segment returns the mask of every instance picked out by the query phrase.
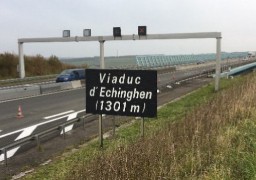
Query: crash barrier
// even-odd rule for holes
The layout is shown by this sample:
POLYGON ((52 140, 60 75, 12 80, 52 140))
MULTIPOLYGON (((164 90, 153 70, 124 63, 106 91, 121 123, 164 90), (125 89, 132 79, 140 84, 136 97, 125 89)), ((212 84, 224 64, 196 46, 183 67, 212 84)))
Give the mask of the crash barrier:
MULTIPOLYGON (((239 74, 245 71, 251 70, 256 68, 256 62, 255 62, 248 64, 244 64, 244 65, 233 68, 226 71, 220 74, 222 75, 219 76, 223 77, 227 77, 239 74)), ((212 77, 215 78, 215 74, 213 74, 212 77)))
POLYGON ((57 131, 61 132, 60 135, 61 133, 64 139, 65 139, 66 132, 65 131, 66 127, 75 123, 78 123, 82 121, 84 130, 85 128, 85 119, 93 116, 95 116, 91 114, 87 114, 87 115, 82 116, 71 120, 55 126, 48 129, 40 132, 36 134, 33 134, 29 136, 16 141, 4 146, 0 148, 0 156, 1 158, 2 156, 6 166, 7 166, 8 152, 8 151, 13 149, 24 145, 32 142, 36 142, 38 148, 41 147, 40 139, 57 131))
POLYGON ((14 99, 22 97, 31 96, 39 95, 40 93, 40 87, 38 86, 23 86, 25 87, 21 87, 12 89, 0 89, 0 101, 11 99, 14 99))
POLYGON ((43 85, 40 85, 40 93, 43 94, 49 93, 61 90, 61 85, 59 84, 47 84, 43 85))
POLYGON ((75 81, 71 81, 71 84, 72 88, 79 88, 83 85, 81 85, 81 81, 79 80, 75 81))
POLYGON ((12 99, 22 98, 24 97, 35 96, 37 95, 50 93, 58 91, 71 89, 80 88, 82 87, 80 79, 79 81, 75 81, 59 83, 53 83, 37 85, 28 85, 20 87, 12 88, 6 88, 0 89, 0 101, 4 101, 12 99))

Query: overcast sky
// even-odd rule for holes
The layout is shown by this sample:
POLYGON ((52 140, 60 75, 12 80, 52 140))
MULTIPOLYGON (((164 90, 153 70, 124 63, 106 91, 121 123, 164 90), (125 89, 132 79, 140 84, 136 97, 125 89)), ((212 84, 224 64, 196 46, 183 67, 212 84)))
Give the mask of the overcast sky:
MULTIPOLYGON (((141 25, 147 26, 147 34, 172 33, 203 32, 222 32, 222 51, 230 52, 245 51, 252 51, 256 50, 256 17, 255 13, 256 5, 256 0, 39 0, 0 0, 0 53, 9 52, 18 53, 18 47, 17 42, 18 38, 53 37, 62 37, 62 30, 67 29, 71 30, 71 36, 82 36, 83 29, 92 29, 92 36, 112 35, 113 27, 121 27, 123 35, 133 34, 137 34, 137 27, 141 25)), ((185 54, 210 53, 215 52, 216 46, 216 40, 212 39, 196 39, 192 40, 171 40, 129 41, 105 42, 105 55, 131 55, 154 54, 185 54)), ((99 56, 99 42, 73 42, 71 43, 38 43, 24 44, 24 53, 27 55, 33 55, 40 54, 44 56, 56 55, 60 57, 72 57, 99 56)))

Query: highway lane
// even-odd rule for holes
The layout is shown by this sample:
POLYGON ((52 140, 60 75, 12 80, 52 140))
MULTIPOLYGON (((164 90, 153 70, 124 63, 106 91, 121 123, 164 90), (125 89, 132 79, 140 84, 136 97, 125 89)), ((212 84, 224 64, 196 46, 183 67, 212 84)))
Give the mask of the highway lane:
MULTIPOLYGON (((23 99, 10 101, 4 103, 0 103, 0 144, 0 148, 1 148, 7 145, 11 142, 17 141, 28 136, 41 132, 50 128, 61 124, 65 122, 81 116, 85 114, 85 88, 82 88, 74 90, 61 92, 23 99), (18 108, 19 106, 22 107, 23 118, 17 118, 18 108)), ((8 158, 13 156, 21 147, 19 145, 18 147, 8 150, 7 155, 8 158)), ((65 127, 65 133, 73 129, 73 125, 68 125, 70 126, 65 127)), ((4 160, 4 154, 0 154, 0 162, 4 160)))
POLYGON ((0 131, 1 129, 0 135, 19 129, 23 128, 46 121, 50 119, 45 119, 43 118, 64 112, 71 111, 75 111, 73 112, 79 111, 85 109, 85 88, 80 88, 82 89, 77 89, 69 91, 65 91, 52 94, 43 95, 41 96, 33 97, 1 103, 0 104, 0 131), (24 118, 17 118, 18 108, 20 104, 24 118))

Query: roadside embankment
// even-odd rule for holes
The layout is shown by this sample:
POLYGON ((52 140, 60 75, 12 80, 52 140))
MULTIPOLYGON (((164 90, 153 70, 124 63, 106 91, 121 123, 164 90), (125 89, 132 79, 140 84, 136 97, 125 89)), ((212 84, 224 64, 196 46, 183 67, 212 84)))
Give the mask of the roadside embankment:
POLYGON ((104 149, 98 149, 98 142, 94 140, 88 144, 83 145, 67 155, 55 159, 49 165, 41 167, 34 173, 26 177, 26 179, 252 179, 256 174, 256 161, 255 157, 256 151, 256 137, 254 132, 256 131, 256 76, 255 74, 228 80, 223 80, 221 86, 221 90, 215 94, 213 85, 209 85, 186 96, 177 101, 168 104, 159 110, 157 119, 146 119, 145 128, 145 137, 140 139, 140 123, 136 121, 128 126, 120 128, 116 133, 116 137, 104 139, 104 149))

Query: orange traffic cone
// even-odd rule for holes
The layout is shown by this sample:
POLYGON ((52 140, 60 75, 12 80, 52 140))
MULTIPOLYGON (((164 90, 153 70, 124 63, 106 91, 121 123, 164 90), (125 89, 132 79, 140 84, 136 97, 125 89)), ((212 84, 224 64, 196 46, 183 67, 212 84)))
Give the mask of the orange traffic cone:
POLYGON ((17 118, 23 118, 24 117, 22 111, 20 104, 18 108, 17 118))

